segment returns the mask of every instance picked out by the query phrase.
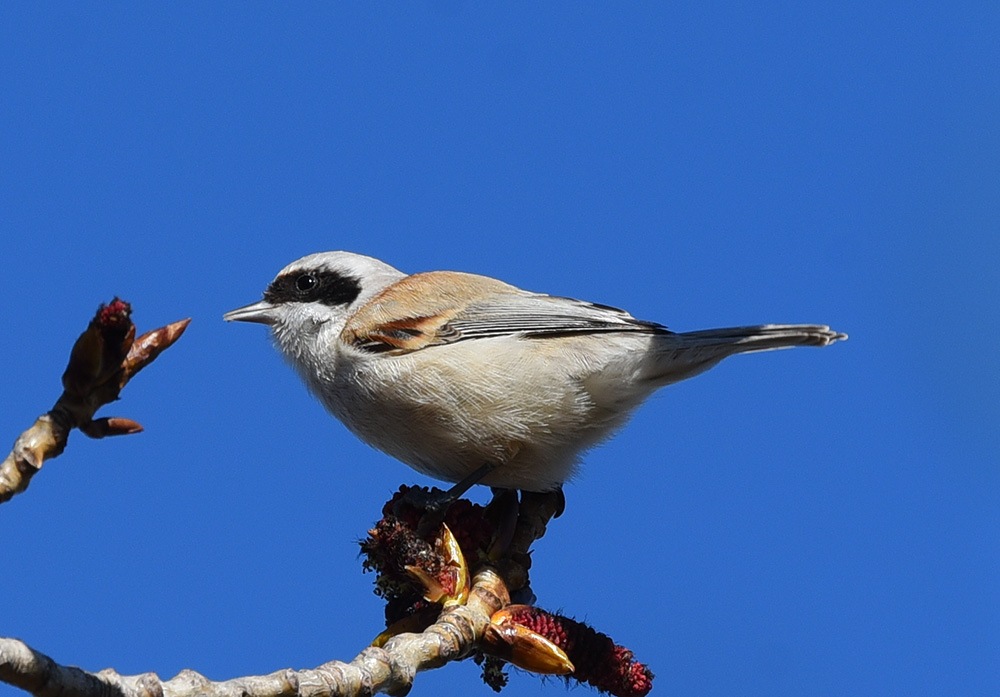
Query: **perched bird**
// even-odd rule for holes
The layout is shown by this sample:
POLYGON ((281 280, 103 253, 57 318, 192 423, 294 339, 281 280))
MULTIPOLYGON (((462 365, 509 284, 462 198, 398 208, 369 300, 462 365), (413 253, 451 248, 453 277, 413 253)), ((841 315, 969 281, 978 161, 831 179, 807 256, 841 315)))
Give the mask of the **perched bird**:
POLYGON ((434 478, 457 483, 449 492, 453 500, 475 483, 536 492, 554 490, 573 476, 582 453, 619 429, 639 405, 657 389, 701 373, 733 354, 798 346, 825 346, 848 337, 820 325, 765 325, 677 333, 613 307, 526 291, 492 278, 467 273, 439 271, 408 275, 374 258, 341 251, 312 254, 287 265, 267 287, 260 302, 224 314, 226 320, 269 324, 276 346, 326 408, 363 441, 434 478))

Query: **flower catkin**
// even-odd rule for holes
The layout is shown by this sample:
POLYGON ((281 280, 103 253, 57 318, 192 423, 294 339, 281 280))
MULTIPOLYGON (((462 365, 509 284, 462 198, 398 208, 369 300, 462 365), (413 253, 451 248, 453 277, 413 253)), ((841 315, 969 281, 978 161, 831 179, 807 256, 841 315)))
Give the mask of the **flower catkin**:
POLYGON ((580 622, 547 612, 537 607, 523 605, 507 607, 505 612, 509 620, 526 627, 545 637, 564 650, 575 666, 575 672, 570 676, 617 697, 643 697, 651 690, 653 675, 646 666, 634 660, 632 652, 614 643, 611 638, 580 622))

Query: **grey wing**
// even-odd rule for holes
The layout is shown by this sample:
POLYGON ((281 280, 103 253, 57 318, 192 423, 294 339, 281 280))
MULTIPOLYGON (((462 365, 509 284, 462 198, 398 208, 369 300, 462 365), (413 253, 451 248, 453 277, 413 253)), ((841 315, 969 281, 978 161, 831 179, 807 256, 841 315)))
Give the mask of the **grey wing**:
POLYGON ((454 332, 451 341, 457 340, 512 335, 522 335, 529 338, 585 333, 624 332, 669 333, 664 325, 636 319, 628 313, 617 308, 550 295, 525 293, 495 296, 485 303, 471 304, 449 320, 448 325, 454 332))

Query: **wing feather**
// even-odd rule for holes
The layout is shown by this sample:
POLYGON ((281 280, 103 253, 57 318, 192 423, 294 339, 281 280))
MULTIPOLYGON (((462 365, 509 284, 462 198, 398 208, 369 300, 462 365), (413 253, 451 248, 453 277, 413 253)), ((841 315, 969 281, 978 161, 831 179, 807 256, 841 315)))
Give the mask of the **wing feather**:
POLYGON ((511 335, 536 338, 585 333, 618 332, 667 332, 665 326, 636 319, 623 310, 568 298, 527 292, 491 278, 455 272, 431 272, 407 277, 387 288, 362 307, 348 323, 342 334, 343 340, 363 350, 396 354, 459 341, 511 335))

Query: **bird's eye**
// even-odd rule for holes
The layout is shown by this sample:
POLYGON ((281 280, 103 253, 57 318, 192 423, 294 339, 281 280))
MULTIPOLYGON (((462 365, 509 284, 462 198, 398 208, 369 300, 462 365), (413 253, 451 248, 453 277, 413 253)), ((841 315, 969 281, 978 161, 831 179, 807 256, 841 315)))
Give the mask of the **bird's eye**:
POLYGON ((296 279, 295 284, 296 289, 301 293, 307 293, 315 288, 319 282, 314 274, 303 274, 296 279))

